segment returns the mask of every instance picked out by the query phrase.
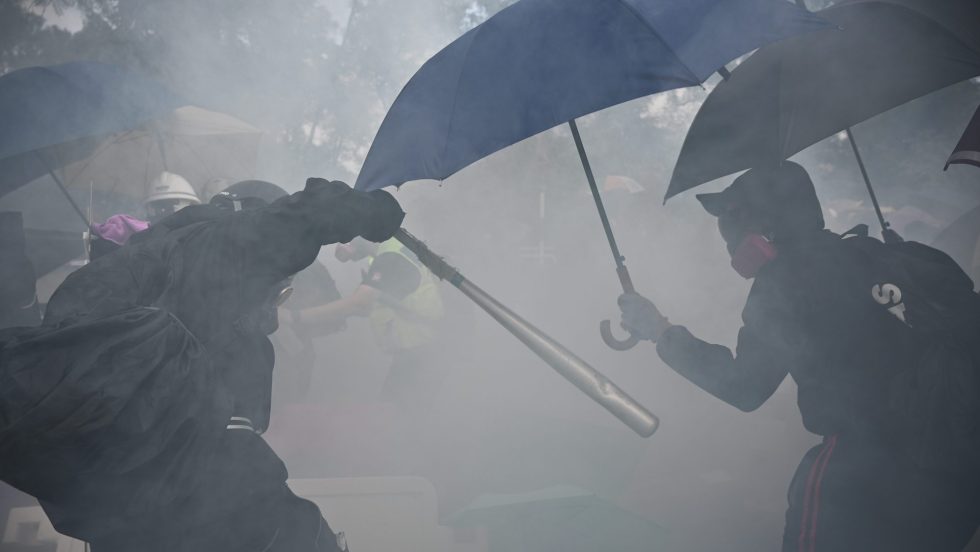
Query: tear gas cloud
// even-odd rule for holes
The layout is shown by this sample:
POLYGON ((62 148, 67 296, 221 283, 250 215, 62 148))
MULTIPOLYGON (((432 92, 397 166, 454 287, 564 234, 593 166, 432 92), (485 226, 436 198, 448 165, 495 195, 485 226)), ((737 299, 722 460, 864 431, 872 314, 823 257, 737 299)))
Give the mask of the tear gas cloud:
MULTIPOLYGON (((793 383, 788 379, 761 409, 745 415, 695 387, 664 365, 648 342, 626 352, 611 351, 598 336, 598 321, 611 318, 617 327, 619 282, 568 128, 560 126, 497 153, 440 182, 411 182, 393 192, 407 214, 405 226, 475 282, 599 369, 661 418, 660 431, 642 440, 561 378, 447 284, 440 284, 448 319, 439 339, 437 392, 427 413, 402 417, 379 397, 391 360, 375 346, 368 321, 355 317, 343 331, 316 339, 313 377, 303 391, 277 380, 269 440, 296 479, 413 475, 426 477, 437 489, 439 513, 445 520, 484 493, 522 493, 563 484, 580 487, 665 528, 673 551, 777 549, 781 538, 787 486, 802 454, 819 439, 802 428, 793 383)), ((308 175, 353 182, 387 109, 410 76, 430 55, 510 2, 499 0, 293 0, 278 2, 214 0, 148 1, 59 0, 7 4, 20 14, 7 20, 22 48, 0 37, 0 70, 86 58, 116 63, 148 74, 202 107, 232 115, 264 131, 253 176, 297 192, 308 175)), ((687 192, 663 205, 662 199, 690 121, 719 78, 715 76, 704 85, 639 99, 584 117, 578 122, 598 181, 631 183, 606 189, 607 210, 638 291, 656 301, 665 315, 709 341, 733 346, 750 283, 736 275, 713 220, 687 192)), ((853 129, 883 206, 907 238, 929 243, 945 226, 980 203, 975 167, 941 167, 980 100, 980 80, 954 85, 862 123, 853 129)), ((833 136, 793 157, 813 176, 829 228, 839 233, 862 221, 875 228, 875 219, 847 139, 833 136)), ((24 211, 26 228, 82 231, 49 181, 38 181, 0 200, 0 209, 24 211)), ((319 255, 345 296, 358 286, 364 264, 338 262, 328 246, 319 255)), ((96 219, 141 209, 134 198, 110 198, 94 207, 96 219)), ((276 378, 297 377, 281 354, 276 378)), ((72 189, 80 203, 87 204, 86 183, 72 189)), ((730 176, 703 187, 714 192, 731 182, 730 176)), ((42 295, 57 283, 41 280, 42 295)))

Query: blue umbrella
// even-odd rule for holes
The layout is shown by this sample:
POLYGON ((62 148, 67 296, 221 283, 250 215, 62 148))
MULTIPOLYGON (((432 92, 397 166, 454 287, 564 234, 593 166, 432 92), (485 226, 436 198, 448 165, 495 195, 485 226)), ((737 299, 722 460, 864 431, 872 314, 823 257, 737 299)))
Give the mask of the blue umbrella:
MULTIPOLYGON (((520 0, 460 37, 425 63, 404 88, 386 115, 354 187, 367 191, 418 179, 444 179, 466 166, 498 150, 560 124, 569 122, 612 250, 624 291, 634 290, 604 212, 574 118, 652 93, 700 84, 728 62, 767 43, 830 26, 821 19, 783 0, 520 0)), ((636 340, 617 345, 604 322, 603 338, 614 348, 629 348, 636 340)))
MULTIPOLYGON (((179 97, 160 84, 115 66, 93 62, 74 62, 48 67, 32 67, 14 71, 0 77, 0 196, 8 193, 48 172, 61 185, 53 171, 57 168, 86 157, 97 144, 98 138, 118 131, 129 130, 185 104, 179 97)), ((86 218, 79 208, 75 206, 82 218, 86 218)))

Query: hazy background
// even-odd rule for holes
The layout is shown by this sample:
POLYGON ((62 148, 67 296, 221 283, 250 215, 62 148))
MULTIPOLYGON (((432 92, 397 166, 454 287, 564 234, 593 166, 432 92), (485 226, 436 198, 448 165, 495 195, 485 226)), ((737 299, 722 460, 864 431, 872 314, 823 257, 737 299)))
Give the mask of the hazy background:
MULTIPOLYGON (((567 383, 447 286, 442 287, 455 324, 446 337, 446 378, 432 411, 425 419, 400 420, 376 402, 389 360, 374 348, 367 323, 354 320, 347 331, 318 341, 318 368, 306 399, 277 407, 269 437, 297 478, 420 473, 437 485, 442 515, 451 515, 481 493, 526 491, 561 483, 581 486, 669 529, 674 551, 778 549, 789 480, 803 452, 818 439, 803 430, 795 404, 795 386, 788 380, 757 413, 743 414, 692 386, 660 362, 651 344, 622 353, 605 348, 598 335, 598 320, 617 317, 618 282, 571 138, 559 127, 478 162, 442 183, 411 182, 395 194, 408 213, 405 225, 477 283, 586 359, 660 416, 663 425, 655 437, 640 439, 567 383)), ((265 131, 256 176, 297 191, 308 175, 353 181, 385 112, 404 83, 430 55, 510 2, 497 0, 63 0, 39 1, 0 0, 0 73, 27 66, 83 59, 115 63, 150 75, 203 107, 233 115, 265 131)), ((637 181, 644 191, 607 193, 608 209, 638 290, 656 300, 665 314, 707 340, 733 345, 749 284, 732 271, 714 222, 687 193, 662 206, 662 198, 688 125, 714 83, 636 100, 581 119, 580 125, 597 177, 624 176, 637 181)), ((960 164, 943 173, 944 162, 980 100, 980 82, 962 83, 900 107, 853 128, 881 202, 905 237, 928 242, 943 226, 980 203, 980 170, 960 164)), ((875 221, 849 143, 837 136, 810 148, 796 157, 812 174, 832 230, 875 221)), ((31 228, 73 225, 70 211, 56 197, 24 224, 31 228)), ((345 294, 357 287, 362 266, 339 265, 326 247, 321 256, 345 294)), ((810 2, 813 9, 832 2, 810 2)))

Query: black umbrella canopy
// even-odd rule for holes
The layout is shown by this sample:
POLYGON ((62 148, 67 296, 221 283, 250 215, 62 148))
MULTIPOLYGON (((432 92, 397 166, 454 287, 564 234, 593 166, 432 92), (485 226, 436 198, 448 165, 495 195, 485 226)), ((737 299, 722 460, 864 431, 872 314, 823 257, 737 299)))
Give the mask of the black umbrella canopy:
POLYGON ((762 48, 732 72, 730 79, 717 85, 699 111, 686 138, 665 198, 706 182, 753 167, 769 165, 792 156, 811 145, 867 119, 916 98, 980 74, 980 48, 974 47, 980 35, 980 3, 975 0, 934 0, 948 5, 945 9, 913 10, 914 0, 896 2, 861 0, 824 9, 819 14, 840 28, 799 36, 762 48), (957 21, 950 25, 932 18, 957 14, 957 21))
POLYGON ((950 164, 971 164, 980 167, 980 107, 978 107, 957 145, 947 161, 944 169, 948 169, 950 164))
POLYGON ((980 15, 978 15, 978 3, 974 0, 846 0, 841 4, 870 3, 877 3, 882 2, 902 7, 915 12, 941 24, 947 30, 968 46, 975 51, 980 51, 980 15))

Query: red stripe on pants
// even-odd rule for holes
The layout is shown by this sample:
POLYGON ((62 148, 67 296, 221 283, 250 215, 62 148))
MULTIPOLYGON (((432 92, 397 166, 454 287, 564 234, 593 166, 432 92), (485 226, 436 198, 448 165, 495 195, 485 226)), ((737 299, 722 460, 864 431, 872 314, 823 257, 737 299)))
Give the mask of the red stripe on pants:
POLYGON ((823 447, 814 461, 809 472, 805 489, 803 510, 800 533, 798 541, 799 547, 799 552, 815 552, 815 545, 816 529, 819 509, 820 487, 823 475, 837 441, 837 436, 833 435, 826 440, 823 447))
POLYGON ((820 498, 821 482, 827 466, 836 446, 837 440, 837 435, 829 437, 828 450, 824 458, 823 464, 816 479, 814 493, 813 510, 810 528, 810 552, 815 552, 815 542, 819 509, 820 505, 820 498))

